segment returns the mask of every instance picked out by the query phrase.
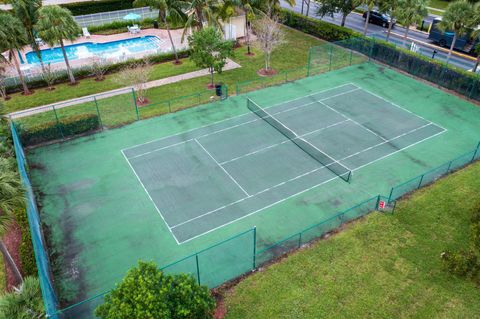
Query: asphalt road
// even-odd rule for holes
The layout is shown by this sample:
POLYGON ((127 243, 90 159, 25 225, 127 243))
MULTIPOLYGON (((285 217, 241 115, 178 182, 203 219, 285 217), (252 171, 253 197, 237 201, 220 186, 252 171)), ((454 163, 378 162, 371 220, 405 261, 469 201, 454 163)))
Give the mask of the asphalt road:
MULTIPOLYGON (((432 42, 428 40, 428 33, 414 30, 409 30, 408 39, 404 44, 403 37, 405 30, 402 26, 395 26, 390 37, 389 41, 399 46, 410 48, 413 40, 417 45, 417 52, 427 57, 432 58, 435 49, 436 52, 433 58, 442 61, 447 61, 447 53, 443 51, 439 48, 434 46, 432 42), (421 42, 427 43, 431 45, 426 45, 421 42)), ((347 16, 345 26, 356 31, 363 33, 364 27, 364 18, 359 14, 353 12, 347 16)), ((335 24, 340 25, 342 18, 340 14, 336 14, 332 17, 328 16, 322 17, 316 15, 318 4, 312 1, 310 7, 309 16, 314 18, 319 19, 335 24)), ((473 60, 457 55, 452 55, 449 63, 458 67, 468 70, 472 69, 475 63, 473 60)), ((377 25, 369 24, 368 28, 367 35, 376 38, 386 40, 387 29, 377 25)), ((282 7, 293 10, 299 13, 301 12, 302 2, 298 0, 294 8, 290 7, 286 2, 282 1, 282 7)), ((434 17, 430 15, 424 19, 427 21, 432 21, 434 17)), ((304 15, 306 12, 306 6, 304 6, 304 15)))

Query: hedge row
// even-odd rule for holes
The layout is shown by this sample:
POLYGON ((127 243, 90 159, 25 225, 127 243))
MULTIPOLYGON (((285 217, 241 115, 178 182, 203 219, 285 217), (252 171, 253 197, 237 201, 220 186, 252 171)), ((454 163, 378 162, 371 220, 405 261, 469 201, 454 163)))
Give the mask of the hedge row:
POLYGON ((328 41, 337 41, 346 39, 358 34, 350 29, 326 22, 305 16, 294 12, 290 10, 282 9, 280 11, 280 19, 282 23, 288 26, 303 32, 328 41))
POLYGON ((34 145, 47 142, 65 137, 77 135, 96 130, 100 128, 100 122, 98 116, 95 114, 80 114, 78 115, 71 116, 59 122, 55 121, 46 122, 27 128, 20 125, 17 127, 21 142, 25 146, 34 145))
POLYGON ((18 226, 20 227, 22 236, 21 241, 19 248, 20 259, 24 276, 38 276, 36 262, 33 249, 31 236, 28 219, 25 209, 20 209, 22 210, 15 211, 15 220, 18 226))
POLYGON ((61 6, 70 10, 74 16, 81 15, 91 14, 105 12, 122 10, 129 9, 133 8, 133 4, 134 0, 100 0, 102 1, 97 1, 81 2, 75 3, 61 4, 61 6))
MULTIPOLYGON (((119 71, 127 66, 140 62, 144 60, 143 58, 139 59, 130 59, 126 61, 113 64, 109 65, 107 70, 107 74, 115 73, 119 71)), ((169 52, 170 53, 162 53, 149 56, 149 60, 153 63, 162 63, 166 62, 173 61, 175 58, 173 53, 169 52)), ((93 76, 90 67, 86 66, 85 67, 72 70, 77 80, 93 76)), ((40 75, 37 79, 29 80, 27 84, 29 88, 33 89, 38 88, 46 87, 47 85, 40 75)), ((66 70, 57 72, 55 84, 64 83, 69 81, 68 75, 66 70)), ((22 91, 20 85, 8 85, 7 88, 7 93, 9 94, 22 91)), ((180 58, 185 58, 189 56, 189 50, 182 50, 177 52, 180 58)))
POLYGON ((471 99, 480 100, 480 78, 477 74, 452 66, 440 61, 431 59, 422 55, 403 48, 396 47, 394 44, 381 40, 373 39, 362 35, 347 28, 307 17, 293 12, 289 10, 282 9, 280 14, 283 24, 301 31, 326 40, 334 42, 339 45, 366 55, 373 59, 416 76, 443 87, 454 91, 471 99))

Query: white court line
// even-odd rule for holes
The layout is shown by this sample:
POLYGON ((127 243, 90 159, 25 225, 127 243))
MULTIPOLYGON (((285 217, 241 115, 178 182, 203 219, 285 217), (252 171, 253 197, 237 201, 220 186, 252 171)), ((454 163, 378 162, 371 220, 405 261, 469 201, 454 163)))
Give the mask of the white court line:
POLYGON ((207 150, 197 139, 194 139, 194 140, 207 154, 218 166, 222 169, 237 186, 248 196, 251 196, 245 190, 228 172, 207 150))
POLYGON ((148 191, 132 166, 128 159, 125 155, 123 151, 123 150, 121 151, 127 162, 130 168, 131 169, 144 190, 152 203, 164 222, 167 227, 178 245, 180 244, 175 235, 173 234, 172 229, 168 224, 164 218, 164 217, 159 209, 153 200, 148 191))
MULTIPOLYGON (((228 130, 255 122, 261 120, 258 118, 254 118, 256 119, 244 122, 215 131, 211 132, 192 138, 179 142, 175 143, 156 149, 130 157, 128 159, 132 159, 144 156, 159 151, 185 143, 192 141, 195 139, 200 139, 212 135, 223 132, 228 130)), ((353 92, 359 90, 358 88, 351 90, 341 93, 316 101, 293 107, 289 109, 283 110, 273 114, 275 115, 293 111, 313 104, 318 103, 326 99, 332 98, 353 92)), ((171 135, 172 136, 179 135, 177 134, 171 135)), ((143 145, 142 143, 137 146, 143 145)), ((246 114, 251 114, 250 112, 246 114)))
MULTIPOLYGON (((271 148, 276 147, 283 144, 291 142, 292 141, 288 139, 279 143, 273 144, 263 148, 244 154, 231 159, 220 163, 222 165, 241 159, 258 153, 271 148)), ((299 136, 298 137, 298 138, 302 138, 312 134, 317 133, 321 131, 341 124, 349 121, 348 119, 320 128, 315 130, 304 134, 299 136)))
MULTIPOLYGON (((179 243, 180 245, 205 235, 218 229, 226 226, 233 223, 250 216, 287 200, 291 198, 299 195, 303 193, 330 182, 340 177, 335 175, 335 177, 313 186, 302 191, 296 193, 264 207, 245 215, 221 225, 202 233, 188 239, 179 243)), ((439 135, 445 132, 446 130, 435 134, 403 148, 380 158, 372 161, 354 169, 352 171, 358 170, 378 161, 378 160, 386 158, 397 153, 429 139, 439 135)))
MULTIPOLYGON (((260 194, 302 177, 310 174, 320 170, 326 168, 326 166, 322 166, 304 173, 288 180, 275 185, 258 192, 254 194, 236 201, 215 209, 195 217, 191 219, 172 226, 172 229, 183 225, 195 220, 211 214, 215 212, 233 205, 243 201, 251 197, 257 196, 260 194)), ((427 126, 432 125, 432 122, 422 126, 414 129, 410 131, 397 136, 385 142, 382 142, 357 152, 349 155, 339 160, 340 161, 347 159, 367 151, 374 148, 392 141, 419 130, 427 126)), ((434 137, 445 132, 445 130, 435 134, 407 146, 394 152, 392 152, 378 159, 373 160, 352 170, 355 171, 366 166, 399 152, 404 150, 426 140, 434 137)), ((338 175, 334 178, 329 180, 329 181, 339 177, 338 175)), ((291 196, 299 195, 299 193, 296 194, 291 196)), ((317 186, 324 184, 323 182, 317 186)))
POLYGON ((352 83, 352 85, 353 85, 369 94, 374 96, 398 108, 415 116, 426 121, 427 122, 432 123, 441 128, 445 130, 447 130, 447 129, 429 120, 428 120, 422 116, 415 113, 403 107, 396 104, 391 101, 380 96, 368 90, 363 88, 358 85, 352 83))
POLYGON ((347 119, 351 120, 352 122, 356 124, 362 128, 375 135, 384 141, 387 141, 387 139, 370 129, 358 122, 345 115, 341 112, 337 110, 325 103, 321 101, 319 101, 320 103, 333 111, 338 114, 342 116, 347 119))
MULTIPOLYGON (((250 112, 241 114, 211 123, 174 134, 166 136, 149 141, 143 143, 137 144, 133 146, 122 149, 122 151, 132 149, 144 145, 166 139, 171 137, 176 136, 187 133, 193 131, 212 126, 234 119, 250 115, 252 113, 250 112)), ((331 88, 323 90, 307 95, 307 97, 313 95, 337 89, 348 85, 352 85, 358 87, 354 84, 349 82, 349 83, 344 84, 331 88)), ((275 107, 276 106, 300 99, 306 97, 304 96, 290 100, 286 101, 266 107, 267 108, 275 107)), ((344 92, 349 94, 350 91, 344 92)))

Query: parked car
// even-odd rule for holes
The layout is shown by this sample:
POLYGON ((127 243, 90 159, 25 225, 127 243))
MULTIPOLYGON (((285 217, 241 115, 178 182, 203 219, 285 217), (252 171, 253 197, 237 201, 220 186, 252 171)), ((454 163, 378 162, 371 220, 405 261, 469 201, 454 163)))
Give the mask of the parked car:
MULTIPOLYGON (((388 28, 391 18, 388 14, 377 12, 379 11, 373 10, 371 11, 370 12, 369 23, 376 24, 386 28, 388 28)), ((367 17, 367 12, 364 12, 363 17, 365 21, 367 17)), ((396 23, 396 19, 393 19, 392 29, 394 27, 396 23)))

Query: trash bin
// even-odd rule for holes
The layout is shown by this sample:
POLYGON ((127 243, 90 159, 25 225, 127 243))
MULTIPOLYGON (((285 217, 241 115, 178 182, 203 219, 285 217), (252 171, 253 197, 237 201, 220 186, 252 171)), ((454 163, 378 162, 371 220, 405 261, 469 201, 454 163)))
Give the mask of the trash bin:
POLYGON ((222 84, 216 84, 215 87, 216 95, 220 97, 222 96, 222 84))
POLYGON ((153 27, 156 29, 160 28, 159 27, 158 21, 154 20, 153 23, 153 27))

